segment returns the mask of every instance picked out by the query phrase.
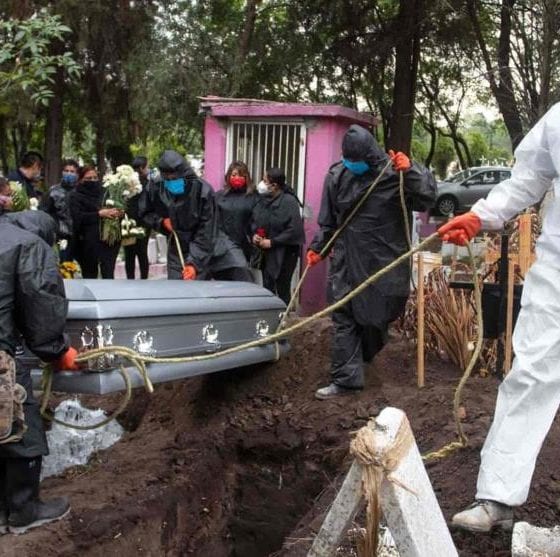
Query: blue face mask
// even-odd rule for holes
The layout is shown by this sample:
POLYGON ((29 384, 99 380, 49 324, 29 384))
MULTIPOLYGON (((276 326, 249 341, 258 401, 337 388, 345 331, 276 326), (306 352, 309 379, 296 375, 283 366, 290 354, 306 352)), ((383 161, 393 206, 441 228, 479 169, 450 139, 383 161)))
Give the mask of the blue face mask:
POLYGON ((185 189, 185 183, 184 178, 179 178, 172 180, 164 180, 164 186, 171 194, 176 195, 180 195, 184 193, 185 189))
POLYGON ((368 164, 364 161, 350 161, 344 158, 342 158, 343 164, 349 171, 358 176, 362 175, 367 172, 370 168, 368 164))
POLYGON ((78 178, 79 177, 75 174, 70 172, 63 172, 62 175, 62 180, 65 184, 72 185, 76 183, 78 178))

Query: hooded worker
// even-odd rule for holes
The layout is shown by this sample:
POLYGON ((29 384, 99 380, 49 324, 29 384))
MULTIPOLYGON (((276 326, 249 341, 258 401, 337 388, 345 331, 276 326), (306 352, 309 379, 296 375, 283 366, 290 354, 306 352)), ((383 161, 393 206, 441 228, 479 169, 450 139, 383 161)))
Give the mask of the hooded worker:
POLYGON ((529 132, 515 151, 515 164, 510 178, 494 187, 487 198, 477 202, 468 213, 454 218, 438 230, 443 240, 462 245, 472 239, 482 228, 496 230, 522 210, 541 201, 547 192, 553 188, 555 196, 545 216, 541 233, 536 246, 537 259, 525 277, 521 307, 513 337, 514 363, 499 389, 494 419, 482 451, 475 504, 453 517, 453 525, 473 531, 488 531, 497 525, 510 530, 513 525, 512 507, 523 504, 527 498, 536 460, 545 437, 557 413, 560 402, 560 374, 558 368, 560 360, 560 204, 559 196, 560 158, 560 104, 555 104, 529 132))
MULTIPOLYGON (((335 241, 329 270, 328 295, 330 304, 337 301, 361 284, 371 275, 385 267, 408 250, 405 224, 400 200, 399 171, 404 171, 404 189, 409 223, 412 210, 424 211, 434 204, 436 193, 436 185, 431 173, 416 163, 411 163, 406 154, 390 152, 393 163, 385 172, 363 205, 335 241)), ((389 272, 379 280, 332 314, 334 331, 331 355, 332 364, 331 384, 318 390, 315 395, 319 400, 351 393, 364 387, 363 362, 371 360, 386 342, 388 325, 401 314, 406 303, 410 288, 410 269, 408 264, 402 264, 389 272)), ((313 266, 321 260, 321 252, 375 179, 379 176, 389 159, 370 132, 358 125, 352 125, 345 134, 342 144, 342 160, 331 166, 325 179, 318 222, 320 229, 311 244, 307 256, 308 265, 313 266)))
MULTIPOLYGON (((57 230, 56 222, 43 211, 26 211, 0 216, 0 352, 0 390, 3 396, 10 391, 8 376, 13 368, 16 349, 22 339, 29 350, 45 362, 54 362, 59 369, 75 369, 76 350, 71 348, 64 333, 67 309, 67 304, 55 254, 51 246, 55 239, 57 230)), ((22 533, 31 528, 63 517, 70 509, 68 502, 64 497, 43 502, 38 498, 42 456, 49 454, 38 403, 33 397, 30 372, 17 364, 16 382, 26 391, 27 396, 23 405, 24 421, 27 429, 19 441, 14 433, 0 441, 0 532, 22 533)), ((6 413, 6 400, 4 396, 0 410, 0 424, 4 429, 9 412, 6 413)))
POLYGON ((166 150, 160 159, 158 166, 163 180, 150 184, 147 193, 140 201, 139 214, 145 225, 169 236, 167 259, 168 278, 188 280, 212 278, 214 274, 222 272, 238 280, 250 280, 251 276, 247 268, 245 257, 241 250, 235 247, 225 234, 220 234, 218 229, 214 193, 210 185, 198 176, 183 157, 174 150, 166 150), (226 272, 233 268, 240 268, 240 273, 226 272), (182 252, 184 266, 181 265, 178 249, 182 252))

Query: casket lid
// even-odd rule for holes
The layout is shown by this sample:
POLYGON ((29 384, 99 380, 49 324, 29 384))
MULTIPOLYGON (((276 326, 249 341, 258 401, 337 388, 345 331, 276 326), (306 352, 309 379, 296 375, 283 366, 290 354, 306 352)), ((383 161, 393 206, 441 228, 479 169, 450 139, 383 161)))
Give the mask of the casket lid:
POLYGON ((69 301, 111 301, 140 300, 165 300, 215 298, 270 298, 275 297, 271 292, 258 285, 245 282, 221 281, 191 281, 169 280, 120 280, 98 279, 73 279, 64 281, 65 285, 66 296, 69 301))

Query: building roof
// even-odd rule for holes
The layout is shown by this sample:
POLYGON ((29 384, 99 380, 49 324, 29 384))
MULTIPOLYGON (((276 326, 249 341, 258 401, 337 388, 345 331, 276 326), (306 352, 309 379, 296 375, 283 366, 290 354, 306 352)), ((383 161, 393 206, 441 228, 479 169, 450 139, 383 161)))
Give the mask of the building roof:
POLYGON ((368 126, 377 125, 379 120, 370 113, 360 112, 350 108, 334 104, 306 103, 288 103, 258 99, 228 98, 213 96, 199 97, 201 110, 208 113, 217 118, 223 117, 232 118, 278 118, 301 117, 315 118, 319 117, 341 119, 368 126))

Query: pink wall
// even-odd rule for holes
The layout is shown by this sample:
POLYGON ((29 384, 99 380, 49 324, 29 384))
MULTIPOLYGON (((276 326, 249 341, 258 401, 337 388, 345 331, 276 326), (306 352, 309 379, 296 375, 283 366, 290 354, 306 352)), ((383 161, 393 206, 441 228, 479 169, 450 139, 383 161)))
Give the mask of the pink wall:
MULTIPOLYGON (((305 201, 313 210, 313 219, 305 221, 306 244, 304 254, 318 229, 317 221, 319 214, 324 180, 329 167, 340 159, 342 138, 349 125, 346 121, 327 119, 316 120, 316 124, 307 130, 306 168, 305 193, 305 201)), ((313 313, 326 305, 326 288, 328 264, 328 259, 309 271, 300 299, 300 313, 307 315, 313 313)))
POLYGON ((223 185, 226 159, 227 129, 225 125, 219 120, 209 115, 205 118, 204 141, 204 179, 210 183, 214 189, 219 190, 223 185))
MULTIPOLYGON (((206 110, 205 129, 205 158, 204 177, 216 190, 222 187, 225 168, 227 140, 227 123, 229 118, 248 118, 265 121, 278 118, 302 117, 307 127, 306 145, 305 191, 304 202, 313 209, 313 218, 304 222, 307 243, 305 244, 304 254, 318 228, 317 224, 325 175, 332 164, 340 160, 342 137, 351 124, 373 125, 376 120, 370 115, 335 105, 310 105, 290 103, 279 103, 263 101, 248 101, 208 98, 201 103, 202 108, 206 110)), ((326 291, 328 259, 309 271, 300 299, 300 313, 307 315, 319 310, 326 305, 326 291)))

